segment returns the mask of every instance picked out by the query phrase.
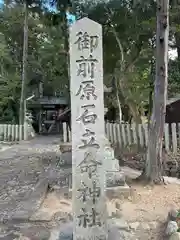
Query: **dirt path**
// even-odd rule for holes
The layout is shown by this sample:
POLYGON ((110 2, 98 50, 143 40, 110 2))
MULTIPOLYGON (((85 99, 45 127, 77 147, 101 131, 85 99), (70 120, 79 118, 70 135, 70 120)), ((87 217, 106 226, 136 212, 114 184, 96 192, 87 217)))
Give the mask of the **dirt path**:
POLYGON ((47 181, 45 171, 50 161, 55 163, 60 154, 56 151, 57 147, 55 143, 58 140, 54 137, 44 138, 41 137, 28 142, 23 142, 19 144, 10 146, 10 148, 0 152, 1 155, 0 160, 0 193, 1 191, 0 200, 0 221, 8 220, 12 220, 12 218, 16 218, 18 211, 25 215, 23 211, 26 209, 26 214, 29 210, 31 213, 30 205, 32 208, 32 203, 28 202, 28 201, 32 200, 35 205, 39 198, 43 195, 47 188, 47 181), (36 195, 36 189, 38 193, 36 195))
POLYGON ((154 188, 148 187, 144 187, 139 185, 135 185, 131 186, 135 189, 136 189, 136 193, 134 197, 128 201, 124 201, 124 203, 122 203, 122 213, 124 218, 128 221, 161 221, 165 220, 170 209, 174 208, 176 209, 180 208, 180 185, 172 184, 168 184, 170 185, 162 186, 155 186, 154 188))

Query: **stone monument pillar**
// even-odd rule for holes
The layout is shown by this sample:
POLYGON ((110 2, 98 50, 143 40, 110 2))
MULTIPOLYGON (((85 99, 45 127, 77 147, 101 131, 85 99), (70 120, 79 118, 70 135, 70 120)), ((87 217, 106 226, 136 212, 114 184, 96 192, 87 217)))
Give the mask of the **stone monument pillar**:
POLYGON ((104 125, 104 104, 103 81, 103 67, 102 34, 102 29, 101 25, 87 18, 83 18, 72 25, 70 32, 70 64, 71 86, 71 110, 72 132, 72 195, 73 217, 73 240, 100 239, 107 240, 108 236, 107 223, 107 216, 105 196, 105 176, 103 152, 104 141, 103 140, 105 132, 104 125))

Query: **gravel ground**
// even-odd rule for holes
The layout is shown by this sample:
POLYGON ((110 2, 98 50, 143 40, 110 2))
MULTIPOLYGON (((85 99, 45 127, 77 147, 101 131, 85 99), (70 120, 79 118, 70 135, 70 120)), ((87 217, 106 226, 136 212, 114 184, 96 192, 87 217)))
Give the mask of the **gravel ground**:
MULTIPOLYGON (((0 213, 1 221, 4 216, 9 216, 9 221, 13 215, 14 211, 21 210, 20 206, 32 208, 40 198, 35 195, 35 199, 30 198, 32 191, 36 193, 35 189, 38 185, 40 190, 46 185, 43 181, 38 184, 45 176, 48 177, 46 170, 49 169, 52 176, 56 179, 64 172, 69 173, 69 169, 64 170, 60 168, 57 172, 57 167, 56 163, 60 160, 60 155, 58 147, 59 141, 57 138, 49 137, 41 137, 28 142, 22 142, 21 144, 15 145, 1 152, 0 165, 0 213), (31 204, 28 200, 33 200, 31 204)), ((129 240, 157 239, 158 240, 165 239, 162 235, 163 230, 162 228, 167 216, 169 210, 173 207, 179 210, 180 188, 179 184, 173 184, 163 186, 156 186, 153 188, 132 184, 134 194, 127 199, 113 199, 107 203, 109 216, 116 226, 121 237, 120 239, 129 240)), ((1 222, 0 227, 0 239, 9 240, 17 239, 22 240, 63 240, 59 238, 60 231, 66 231, 63 227, 65 223, 71 224, 72 216, 72 204, 71 199, 64 198, 64 193, 68 188, 61 188, 48 193, 44 200, 28 219, 20 220, 16 219, 12 222, 1 222)), ((140 172, 124 167, 122 169, 126 175, 135 178, 140 172)), ((116 240, 113 234, 113 240, 116 240)))

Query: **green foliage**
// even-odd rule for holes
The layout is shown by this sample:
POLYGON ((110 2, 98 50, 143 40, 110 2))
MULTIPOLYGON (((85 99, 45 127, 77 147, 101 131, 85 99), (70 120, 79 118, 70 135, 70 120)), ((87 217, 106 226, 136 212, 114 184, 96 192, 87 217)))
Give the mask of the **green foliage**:
MULTIPOLYGON (((66 67, 64 46, 62 38, 63 34, 59 26, 52 26, 52 24, 47 24, 46 14, 42 12, 40 14, 36 12, 36 14, 30 10, 28 20, 28 64, 26 84, 26 96, 38 91, 40 81, 44 82, 44 87, 47 95, 52 95, 55 91, 59 92, 63 91, 67 82, 67 67, 66 67)), ((1 63, 0 72, 0 86, 1 91, 0 100, 0 122, 18 122, 19 103, 21 91, 22 58, 23 48, 23 20, 24 22, 23 7, 20 3, 13 6, 5 6, 0 12, 0 59, 1 63)))
MULTIPOLYGON (((152 81, 154 73, 151 70, 151 62, 154 57, 155 34, 156 28, 156 5, 154 1, 141 1, 135 6, 131 1, 125 0, 121 1, 117 0, 111 0, 105 3, 101 1, 83 1, 75 0, 71 5, 70 1, 58 0, 51 1, 52 4, 58 7, 59 13, 51 13, 43 6, 44 2, 36 0, 32 1, 27 1, 29 7, 28 28, 28 64, 26 84, 26 96, 38 91, 40 81, 43 82, 44 88, 46 95, 52 95, 54 91, 64 91, 68 94, 69 79, 68 72, 68 33, 65 21, 65 10, 72 5, 71 10, 79 16, 87 15, 92 19, 103 25, 104 82, 107 86, 116 88, 113 84, 112 78, 116 77, 119 96, 122 105, 128 107, 133 115, 143 113, 147 106, 149 101, 149 94, 152 89, 152 81), (121 50, 118 40, 120 41, 122 48, 121 50)), ((1 91, 0 98, 0 121, 17 122, 18 114, 21 85, 22 64, 23 42, 23 27, 24 17, 22 1, 16 1, 16 4, 10 6, 6 0, 4 5, 0 12, 0 87, 1 91)), ((179 48, 178 59, 169 61, 169 96, 174 96, 179 92, 180 88, 179 80, 180 72, 180 31, 179 4, 172 2, 170 10, 170 34, 171 44, 173 48, 179 48)), ((106 104, 110 106, 117 106, 116 95, 116 90, 113 93, 108 95, 105 100, 106 104)))

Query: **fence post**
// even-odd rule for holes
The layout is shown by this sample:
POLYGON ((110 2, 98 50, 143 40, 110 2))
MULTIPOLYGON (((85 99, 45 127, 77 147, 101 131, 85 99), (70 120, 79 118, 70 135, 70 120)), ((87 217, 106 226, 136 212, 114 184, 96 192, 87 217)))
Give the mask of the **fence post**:
POLYGON ((118 123, 116 124, 117 134, 117 140, 120 148, 122 145, 122 141, 120 129, 120 124, 118 123))
POLYGON ((11 141, 11 125, 9 123, 7 126, 7 141, 11 141))
POLYGON ((67 142, 67 127, 65 122, 63 122, 63 142, 67 142))
POLYGON ((165 124, 164 134, 165 140, 165 147, 166 151, 169 151, 169 125, 167 124, 165 124))
POLYGON ((112 124, 113 126, 113 139, 115 144, 117 144, 117 134, 116 123, 112 124))
POLYGON ((124 145, 125 147, 127 143, 126 139, 125 128, 125 124, 121 124, 120 127, 121 125, 122 137, 124 145))
POLYGON ((144 131, 145 135, 145 144, 147 148, 148 145, 148 124, 143 124, 144 131))
POLYGON ((69 138, 69 142, 73 141, 72 140, 72 133, 69 127, 68 128, 69 138))
POLYGON ((176 127, 176 123, 172 123, 171 125, 172 133, 172 148, 174 153, 178 152, 177 151, 177 138, 176 127))
POLYGON ((137 142, 137 137, 136 124, 132 124, 133 136, 133 140, 134 144, 137 144, 138 140, 137 142))
POLYGON ((180 148, 180 123, 178 123, 178 144, 180 148))
POLYGON ((15 125, 15 141, 19 141, 19 125, 15 125))
POLYGON ((143 148, 144 144, 144 139, 142 129, 142 125, 140 124, 138 124, 138 128, 139 140, 140 146, 142 146, 143 148))
POLYGON ((3 141, 5 141, 7 137, 6 134, 7 136, 6 128, 7 130, 6 125, 5 123, 3 126, 3 134, 4 132, 3 137, 3 141))
POLYGON ((113 142, 113 124, 111 123, 109 124, 110 128, 110 133, 109 131, 110 135, 109 137, 111 138, 109 139, 112 144, 113 142))
POLYGON ((28 138, 28 124, 25 120, 23 127, 24 132, 23 130, 24 137, 24 140, 27 140, 28 138))
POLYGON ((107 137, 110 142, 110 123, 108 121, 106 124, 107 133, 107 137))
POLYGON ((3 129, 3 125, 0 125, 0 141, 3 141, 4 136, 3 138, 4 133, 3 129))
POLYGON ((12 139, 10 140, 14 141, 15 139, 15 133, 14 135, 15 129, 15 125, 13 123, 11 131, 12 139))
POLYGON ((132 143, 131 139, 132 141, 131 136, 130 124, 126 124, 127 133, 127 137, 128 143, 130 146, 132 143))
POLYGON ((23 125, 19 125, 19 141, 23 140, 23 125))

